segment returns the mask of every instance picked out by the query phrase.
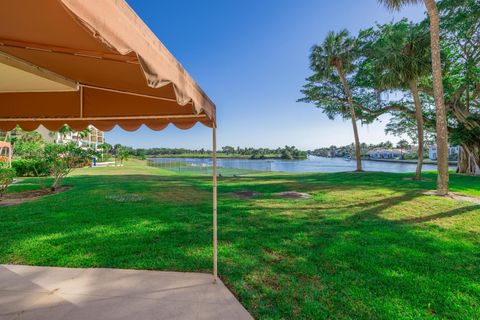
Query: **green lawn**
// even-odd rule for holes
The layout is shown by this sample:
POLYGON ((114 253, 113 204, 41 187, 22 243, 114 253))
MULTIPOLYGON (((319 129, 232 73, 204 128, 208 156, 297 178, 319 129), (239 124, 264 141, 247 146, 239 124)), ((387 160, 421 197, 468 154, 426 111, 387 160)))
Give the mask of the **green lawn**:
MULTIPOLYGON (((406 179, 410 175, 382 173, 295 174, 268 174, 219 178, 219 274, 255 318, 264 319, 480 319, 480 205, 424 195, 420 191, 435 188, 435 174, 426 174, 427 181, 417 182, 406 179), (272 197, 272 193, 287 190, 312 193, 313 198, 305 200, 285 200, 272 197), (264 193, 259 198, 248 200, 235 198, 227 193, 242 190, 252 190, 264 193)), ((99 168, 78 170, 65 182, 74 187, 68 191, 14 207, 0 208, 0 263, 79 267, 110 267, 211 272, 211 183, 209 177, 183 173, 176 173, 146 166, 139 162, 129 162, 125 168, 99 168)), ((480 196, 480 178, 451 175, 452 190, 473 196, 480 196)), ((35 179, 27 179, 12 188, 11 192, 35 187, 35 179)))

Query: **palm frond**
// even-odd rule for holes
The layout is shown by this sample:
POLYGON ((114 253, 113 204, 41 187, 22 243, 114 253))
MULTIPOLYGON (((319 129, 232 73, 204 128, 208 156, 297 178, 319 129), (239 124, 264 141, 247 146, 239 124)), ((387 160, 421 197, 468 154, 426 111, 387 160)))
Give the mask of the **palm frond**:
POLYGON ((381 4, 385 5, 388 9, 392 10, 396 10, 396 11, 400 10, 403 6, 412 4, 416 4, 420 2, 422 0, 378 0, 381 4))

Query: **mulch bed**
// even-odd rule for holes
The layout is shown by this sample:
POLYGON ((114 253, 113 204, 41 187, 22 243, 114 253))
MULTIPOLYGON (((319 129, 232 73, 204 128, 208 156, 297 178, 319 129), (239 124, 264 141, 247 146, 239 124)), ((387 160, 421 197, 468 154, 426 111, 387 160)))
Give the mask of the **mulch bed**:
POLYGON ((4 207, 16 205, 27 202, 35 200, 44 196, 51 195, 66 191, 72 188, 71 186, 63 186, 58 188, 54 192, 49 189, 32 190, 12 193, 8 193, 4 194, 0 201, 0 207, 4 207))
POLYGON ((289 191, 287 192, 282 192, 273 194, 273 196, 280 198, 289 199, 307 199, 312 197, 310 194, 297 192, 293 191, 289 191))

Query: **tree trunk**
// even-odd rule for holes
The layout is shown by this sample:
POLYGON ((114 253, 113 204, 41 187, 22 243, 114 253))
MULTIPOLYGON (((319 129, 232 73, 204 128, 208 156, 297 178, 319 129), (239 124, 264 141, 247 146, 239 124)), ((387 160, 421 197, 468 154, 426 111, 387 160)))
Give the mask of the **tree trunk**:
POLYGON ((55 192, 58 187, 59 183, 61 179, 61 175, 58 174, 60 173, 54 173, 54 177, 53 182, 50 189, 51 189, 51 192, 55 192))
POLYGON ((480 176, 480 147, 473 147, 472 154, 471 159, 472 157, 472 175, 480 176))
POLYGON ((411 80, 409 83, 411 92, 413 99, 415 107, 415 113, 417 129, 418 151, 417 150, 418 158, 415 179, 417 180, 421 180, 424 152, 424 138, 423 115, 423 111, 419 96, 418 88, 417 85, 416 80, 411 80))
POLYGON ((449 177, 448 168, 448 137, 446 115, 444 100, 444 95, 442 79, 442 71, 440 51, 440 20, 438 11, 435 0, 424 0, 430 20, 431 51, 432 53, 432 69, 433 81, 434 97, 436 109, 437 151, 438 174, 437 185, 437 195, 448 195, 448 190, 449 177))
POLYGON ((468 174, 469 170, 469 156, 465 149, 466 148, 462 145, 460 148, 460 150, 458 158, 457 168, 456 172, 462 174, 468 174))
POLYGON ((358 172, 363 172, 362 168, 360 142, 357 125, 356 120, 356 115, 354 107, 353 102, 351 91, 348 83, 342 70, 340 66, 337 66, 336 68, 344 88, 345 93, 348 102, 351 115, 351 118, 354 135, 355 143, 356 170, 358 172))
POLYGON ((480 151, 478 147, 471 145, 462 144, 460 151, 458 160, 457 173, 460 173, 470 175, 480 175, 480 151))

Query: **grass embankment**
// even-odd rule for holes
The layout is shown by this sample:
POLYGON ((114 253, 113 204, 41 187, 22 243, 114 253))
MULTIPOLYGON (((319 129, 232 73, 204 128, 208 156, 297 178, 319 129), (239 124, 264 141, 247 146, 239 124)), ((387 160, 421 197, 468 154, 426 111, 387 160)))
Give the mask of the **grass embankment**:
MULTIPOLYGON (((262 319, 321 318, 346 319, 476 319, 480 318, 480 205, 424 195, 419 191, 434 188, 435 174, 424 175, 430 181, 418 182, 404 179, 408 174, 372 173, 297 174, 272 174, 219 179, 219 274, 254 317, 262 319), (272 197, 273 193, 288 190, 311 193, 313 198, 305 200, 289 200, 272 197), (260 197, 248 200, 232 197, 229 192, 251 190, 263 193, 260 197)), ((0 208, 0 263, 79 267, 107 267, 210 272, 211 266, 211 177, 173 173, 134 162, 122 168, 99 168, 79 170, 65 182, 75 187, 68 191, 14 207, 0 208)), ((451 175, 452 190, 473 196, 480 196, 480 178, 451 175)), ((27 188, 35 179, 29 179, 14 188, 27 188)))

